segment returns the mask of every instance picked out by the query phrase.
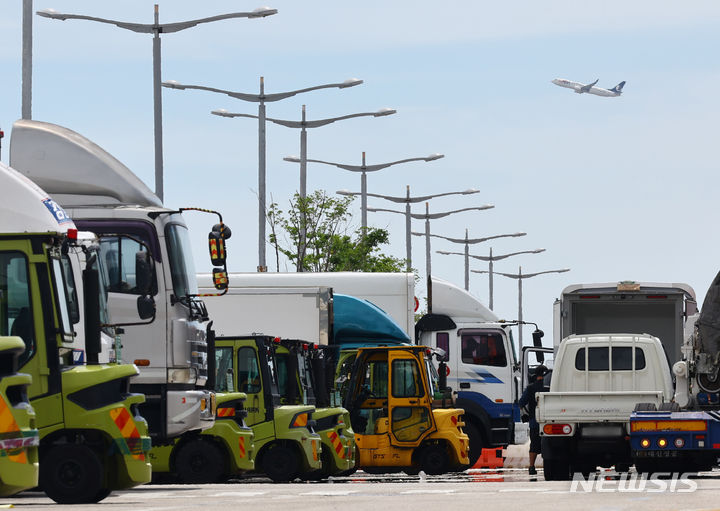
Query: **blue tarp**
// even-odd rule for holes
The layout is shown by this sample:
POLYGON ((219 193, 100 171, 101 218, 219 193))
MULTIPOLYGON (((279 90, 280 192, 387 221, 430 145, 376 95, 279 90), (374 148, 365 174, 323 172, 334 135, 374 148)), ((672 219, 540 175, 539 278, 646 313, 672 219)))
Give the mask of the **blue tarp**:
POLYGON ((339 344, 346 345, 350 344, 369 345, 412 344, 412 340, 396 322, 385 312, 370 301, 362 300, 352 296, 339 294, 334 294, 333 304, 334 316, 334 325, 333 344, 339 344))

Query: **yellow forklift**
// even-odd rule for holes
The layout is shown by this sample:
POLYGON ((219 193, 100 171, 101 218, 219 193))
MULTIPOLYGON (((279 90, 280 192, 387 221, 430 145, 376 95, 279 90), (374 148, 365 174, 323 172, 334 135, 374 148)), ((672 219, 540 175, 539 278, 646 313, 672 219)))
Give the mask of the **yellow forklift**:
POLYGON ((439 402, 434 398, 445 393, 445 370, 441 361, 440 378, 432 368, 431 359, 433 352, 422 346, 386 346, 358 349, 345 397, 344 407, 349 411, 357 449, 357 467, 367 472, 393 472, 402 470, 411 474, 423 471, 428 474, 439 474, 467 469, 469 465, 469 439, 462 429, 464 409, 455 408, 432 408, 439 402))

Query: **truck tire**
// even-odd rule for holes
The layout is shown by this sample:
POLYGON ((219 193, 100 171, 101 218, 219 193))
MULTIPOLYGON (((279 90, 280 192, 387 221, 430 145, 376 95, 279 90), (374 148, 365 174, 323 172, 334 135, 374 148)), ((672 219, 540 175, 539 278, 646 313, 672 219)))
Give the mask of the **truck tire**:
POLYGON ((657 409, 655 403, 637 403, 634 408, 635 413, 636 412, 645 411, 656 411, 657 409))
POLYGON ((439 475, 448 472, 450 460, 447 450, 444 446, 438 445, 429 445, 423 448, 419 456, 419 464, 421 470, 430 475, 439 475))
POLYGON ((480 457, 482 453, 482 450, 485 446, 484 438, 481 432, 475 424, 468 421, 463 428, 465 433, 469 436, 469 450, 468 454, 469 460, 469 464, 468 468, 472 468, 480 457))
POLYGON ((222 481, 227 475, 225 456, 221 449, 213 442, 201 439, 195 439, 181 445, 175 457, 174 465, 176 474, 180 482, 200 484, 216 483, 222 481))
POLYGON ((680 411, 680 407, 678 403, 674 402, 662 402, 658 408, 659 411, 666 411, 675 412, 680 411))
POLYGON ((72 444, 66 444, 53 447, 44 455, 40 463, 39 486, 54 502, 61 504, 78 504, 97 503, 110 493, 103 486, 104 472, 103 465, 95 452, 87 446, 72 444))
POLYGON ((275 482, 289 482, 295 479, 299 473, 301 464, 296 451, 289 447, 280 444, 276 444, 269 447, 263 456, 262 461, 262 471, 275 482))
POLYGON ((544 479, 547 481, 566 481, 571 479, 570 472, 570 464, 568 459, 543 459, 544 473, 544 479))

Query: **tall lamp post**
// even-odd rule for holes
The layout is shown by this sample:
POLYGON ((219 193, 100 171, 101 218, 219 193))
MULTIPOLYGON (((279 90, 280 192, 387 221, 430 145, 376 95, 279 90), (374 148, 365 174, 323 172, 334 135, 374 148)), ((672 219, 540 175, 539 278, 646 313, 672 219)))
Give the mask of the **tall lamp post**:
MULTIPOLYGON (((366 165, 366 154, 363 150, 362 155, 362 165, 350 165, 311 159, 305 160, 309 162, 318 163, 334 166, 348 171, 361 173, 361 204, 362 232, 365 233, 367 229, 367 195, 367 172, 374 172, 398 164, 416 161, 423 161, 428 162, 443 158, 443 154, 436 153, 423 157, 413 157, 386 163, 370 165, 366 165)), ((283 160, 297 162, 303 160, 296 157, 287 157, 283 160)))
POLYGON ((465 208, 460 209, 447 212, 429 214, 429 203, 426 201, 426 210, 425 214, 412 214, 412 218, 425 219, 425 233, 412 232, 413 235, 420 236, 425 236, 426 240, 426 267, 427 287, 428 313, 432 313, 432 295, 431 272, 431 267, 430 220, 442 218, 450 215, 456 213, 475 210, 480 211, 494 208, 494 205, 488 204, 482 206, 465 208))
POLYGON ((521 251, 495 256, 493 254, 491 247, 489 250, 489 256, 469 255, 473 258, 484 261, 489 262, 489 267, 488 271, 476 270, 470 270, 475 273, 488 273, 489 277, 489 309, 493 311, 493 262, 517 255, 526 254, 535 254, 544 252, 546 249, 542 248, 531 250, 521 251))
POLYGON ((23 0, 23 9, 22 18, 23 22, 22 35, 22 81, 21 85, 22 91, 21 118, 25 120, 32 119, 31 107, 32 97, 32 20, 33 0, 23 0))
POLYGON ((236 12, 181 22, 159 24, 159 6, 154 4, 154 23, 150 24, 131 23, 83 15, 61 13, 51 9, 46 9, 36 12, 40 16, 60 20, 76 19, 94 21, 110 24, 135 32, 153 34, 153 81, 154 115, 155 167, 155 193, 162 202, 164 197, 162 141, 162 106, 161 83, 161 45, 160 34, 174 33, 205 23, 234 18, 261 18, 276 14, 278 10, 265 7, 258 8, 250 12, 236 12))
MULTIPOLYGON (((405 215, 406 219, 406 267, 408 272, 412 272, 411 229, 411 209, 410 205, 413 203, 425 202, 433 198, 452 195, 466 195, 479 193, 479 190, 473 189, 469 189, 462 191, 450 192, 414 197, 410 197, 410 186, 406 184, 406 197, 395 197, 365 192, 365 197, 376 197, 398 203, 405 203, 405 212, 383 209, 366 208, 365 211, 383 211, 392 212, 405 215)), ((362 193, 352 192, 345 190, 340 190, 335 193, 342 195, 351 196, 363 195, 362 193)))
POLYGON ((363 80, 352 78, 339 83, 334 83, 321 85, 279 93, 265 94, 264 77, 260 77, 260 94, 252 94, 236 92, 204 86, 182 84, 173 80, 162 82, 163 87, 182 90, 186 89, 207 91, 221 93, 233 98, 258 103, 258 183, 258 262, 258 271, 266 271, 266 171, 266 103, 279 101, 303 93, 326 88, 336 88, 343 89, 362 84, 363 80))
MULTIPOLYGON (((520 324, 518 325, 519 333, 519 347, 521 352, 523 345, 523 327, 522 323, 523 319, 522 312, 522 280, 534 277, 539 275, 553 273, 563 273, 571 270, 567 268, 555 270, 550 270, 533 273, 523 274, 520 266, 517 274, 513 274, 498 272, 494 273, 510 278, 518 280, 518 320, 520 324)), ((489 273, 484 271, 475 271, 478 273, 489 273)))
MULTIPOLYGON (((465 290, 469 292, 469 245, 474 244, 481 243, 489 240, 508 237, 517 237, 524 236, 528 233, 520 232, 509 234, 494 235, 489 237, 469 239, 468 236, 468 229, 465 229, 465 238, 463 239, 446 237, 441 235, 431 234, 429 235, 431 236, 443 239, 455 243, 463 243, 465 246, 464 250, 465 266, 465 290)), ((437 251, 435 252, 446 255, 451 254, 451 252, 437 251)))

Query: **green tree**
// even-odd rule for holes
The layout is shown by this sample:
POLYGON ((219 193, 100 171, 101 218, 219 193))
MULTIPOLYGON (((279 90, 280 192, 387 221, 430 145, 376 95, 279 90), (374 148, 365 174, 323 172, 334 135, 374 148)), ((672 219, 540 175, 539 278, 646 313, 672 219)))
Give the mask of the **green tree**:
POLYGON ((344 271, 393 272, 404 271, 405 261, 382 253, 380 247, 389 243, 389 235, 387 230, 369 227, 364 237, 361 230, 351 228, 352 216, 348 210, 354 198, 350 197, 337 198, 328 196, 325 191, 319 190, 303 199, 297 193, 291 198, 288 210, 284 212, 275 202, 270 205, 267 216, 271 229, 270 242, 275 249, 277 267, 279 272, 280 254, 284 255, 295 267, 297 271, 344 271), (304 233, 305 243, 301 243, 304 233))

